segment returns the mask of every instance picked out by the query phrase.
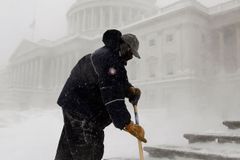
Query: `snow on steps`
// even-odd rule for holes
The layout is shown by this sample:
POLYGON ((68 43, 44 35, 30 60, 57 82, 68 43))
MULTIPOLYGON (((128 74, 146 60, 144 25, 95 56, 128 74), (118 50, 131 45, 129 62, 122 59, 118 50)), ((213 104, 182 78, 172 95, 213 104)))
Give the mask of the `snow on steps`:
POLYGON ((202 160, 240 160, 240 150, 239 152, 231 150, 224 150, 206 149, 196 147, 188 146, 172 146, 162 145, 164 146, 150 147, 144 147, 144 150, 149 153, 151 157, 162 158, 176 159, 181 158, 190 158, 202 160))
POLYGON ((224 125, 228 127, 230 129, 240 129, 240 121, 224 121, 223 124, 224 125))
POLYGON ((206 142, 210 142, 227 143, 235 143, 240 144, 240 134, 226 133, 198 133, 194 134, 186 134, 182 135, 187 139, 189 143, 206 142))
POLYGON ((115 157, 117 158, 112 158, 102 159, 105 160, 136 160, 138 159, 133 159, 125 158, 115 157))

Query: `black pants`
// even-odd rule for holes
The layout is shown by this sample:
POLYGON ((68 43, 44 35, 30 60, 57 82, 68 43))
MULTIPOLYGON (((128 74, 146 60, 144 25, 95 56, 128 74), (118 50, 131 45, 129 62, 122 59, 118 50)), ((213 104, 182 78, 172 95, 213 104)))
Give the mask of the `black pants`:
POLYGON ((81 115, 80 114, 63 110, 64 121, 64 125, 58 146, 56 155, 55 160, 101 160, 104 150, 103 139, 104 141, 104 134, 103 130, 99 130, 93 123, 89 122, 81 115))

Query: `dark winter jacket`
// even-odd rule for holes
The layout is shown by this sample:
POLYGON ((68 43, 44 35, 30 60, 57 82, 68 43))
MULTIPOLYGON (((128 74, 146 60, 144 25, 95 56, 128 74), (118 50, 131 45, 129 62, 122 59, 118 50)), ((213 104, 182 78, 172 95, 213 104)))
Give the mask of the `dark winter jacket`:
POLYGON ((126 96, 126 91, 131 85, 128 81, 126 70, 124 65, 125 63, 118 54, 119 50, 108 47, 105 46, 97 50, 92 54, 88 54, 81 59, 79 61, 73 69, 58 99, 57 103, 62 107, 66 109, 80 113, 86 116, 87 120, 95 123, 98 128, 102 129, 107 126, 112 122, 118 128, 123 129, 125 125, 129 123, 131 118, 129 113, 126 107, 124 99, 126 96))

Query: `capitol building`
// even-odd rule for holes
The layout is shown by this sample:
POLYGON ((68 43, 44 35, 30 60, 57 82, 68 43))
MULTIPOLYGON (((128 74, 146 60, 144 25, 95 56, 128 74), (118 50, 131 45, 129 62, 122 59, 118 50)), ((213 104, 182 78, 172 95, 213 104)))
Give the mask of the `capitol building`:
POLYGON ((18 46, 9 60, 8 66, 4 69, 0 68, 1 83, 0 88, 1 88, 0 95, 3 102, 15 103, 21 106, 29 106, 51 104, 55 104, 58 96, 71 70, 80 58, 86 54, 92 52, 103 45, 101 39, 103 32, 110 28, 120 29, 122 33, 133 33, 139 38, 141 59, 133 59, 127 66, 128 75, 131 82, 142 90, 143 94, 139 105, 147 108, 168 107, 177 107, 240 107, 240 0, 232 0, 209 8, 203 5, 196 0, 180 0, 168 6, 161 8, 157 7, 156 0, 123 0, 119 1, 113 0, 76 0, 66 14, 68 25, 68 32, 66 36, 54 41, 42 40, 35 42, 28 40, 23 40, 18 46))

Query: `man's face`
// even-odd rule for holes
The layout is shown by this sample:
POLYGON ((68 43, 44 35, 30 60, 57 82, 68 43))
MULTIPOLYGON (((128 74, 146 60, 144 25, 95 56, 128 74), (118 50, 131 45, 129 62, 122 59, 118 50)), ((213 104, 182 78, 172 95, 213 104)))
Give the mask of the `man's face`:
POLYGON ((131 60, 133 58, 133 54, 129 45, 125 43, 121 44, 120 48, 121 56, 125 61, 131 60))

